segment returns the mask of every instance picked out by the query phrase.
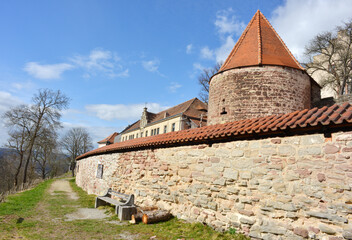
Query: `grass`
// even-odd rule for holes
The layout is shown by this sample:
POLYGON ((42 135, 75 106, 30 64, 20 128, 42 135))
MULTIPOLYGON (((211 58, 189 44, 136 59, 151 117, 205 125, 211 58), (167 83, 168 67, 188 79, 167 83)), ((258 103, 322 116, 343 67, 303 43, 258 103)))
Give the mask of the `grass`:
POLYGON ((92 194, 90 195, 89 196, 86 192, 76 185, 75 180, 75 179, 69 179, 70 185, 74 191, 78 194, 79 198, 78 202, 79 202, 82 207, 93 208, 94 208, 95 198, 96 196, 92 194))
POLYGON ((190 224, 176 218, 161 223, 146 225, 142 223, 133 225, 116 225, 116 215, 106 220, 83 220, 65 221, 65 215, 76 211, 78 205, 82 207, 94 207, 95 196, 86 194, 83 190, 76 185, 74 179, 68 181, 71 187, 79 196, 79 200, 73 200, 68 198, 66 192, 60 191, 54 191, 53 195, 49 193, 48 188, 53 181, 47 181, 42 183, 35 188, 29 191, 11 196, 6 204, 0 204, 0 239, 12 239, 16 238, 35 239, 126 239, 126 237, 131 237, 128 239, 150 239, 153 235, 158 239, 170 240, 183 239, 195 239, 243 240, 248 238, 242 235, 236 234, 234 230, 226 233, 219 233, 210 228, 199 223, 190 224))
POLYGON ((4 215, 19 214, 22 216, 26 216, 37 204, 42 198, 44 193, 47 188, 52 182, 52 180, 48 180, 39 184, 39 185, 32 189, 19 193, 15 194, 11 196, 7 197, 6 202, 0 204, 0 216, 4 215))

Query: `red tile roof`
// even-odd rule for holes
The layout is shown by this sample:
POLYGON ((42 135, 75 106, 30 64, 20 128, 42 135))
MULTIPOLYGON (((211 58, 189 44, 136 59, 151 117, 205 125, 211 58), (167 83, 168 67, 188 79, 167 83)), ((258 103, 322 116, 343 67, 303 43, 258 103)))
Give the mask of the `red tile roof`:
POLYGON ((110 135, 104 139, 96 143, 100 144, 107 143, 107 142, 111 143, 115 143, 114 142, 115 137, 119 134, 116 132, 114 132, 114 133, 110 135))
MULTIPOLYGON (((159 121, 165 118, 165 116, 169 116, 168 117, 183 113, 186 116, 192 118, 200 119, 200 114, 207 111, 207 105, 198 99, 196 97, 185 102, 160 112, 156 114, 149 112, 147 112, 148 116, 148 124, 159 121)), ((122 133, 127 132, 131 130, 134 130, 140 127, 140 120, 137 121, 130 126, 125 129, 124 129, 122 133)), ((206 124, 203 121, 203 125, 206 124)))
POLYGON ((258 10, 237 42, 227 59, 222 66, 219 71, 220 72, 235 68, 248 66, 271 65, 285 66, 303 70, 305 70, 294 57, 264 15, 258 10))
POLYGON ((79 156, 77 160, 82 159, 89 156, 117 151, 127 151, 148 148, 165 147, 206 143, 210 143, 220 141, 232 141, 238 139, 247 139, 277 135, 287 135, 300 134, 309 132, 323 132, 329 129, 348 127, 352 127, 352 106, 347 102, 340 106, 336 104, 330 107, 315 108, 308 110, 297 111, 287 114, 276 115, 260 118, 243 120, 222 124, 213 125, 204 127, 179 131, 147 137, 135 139, 117 143, 96 149, 79 156))

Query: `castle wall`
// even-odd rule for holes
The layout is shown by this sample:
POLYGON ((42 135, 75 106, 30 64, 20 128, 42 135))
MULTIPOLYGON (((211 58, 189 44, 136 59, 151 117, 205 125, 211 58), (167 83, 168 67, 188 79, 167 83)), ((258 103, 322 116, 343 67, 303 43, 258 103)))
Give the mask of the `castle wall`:
POLYGON ((134 151, 93 156, 78 161, 77 184, 89 193, 100 195, 109 187, 129 194, 135 193, 137 205, 156 206, 170 210, 172 214, 182 219, 203 222, 217 229, 237 228, 253 237, 268 239, 301 239, 309 236, 319 239, 339 239, 342 235, 351 240, 352 232, 352 158, 352 131, 343 133, 333 133, 331 138, 325 138, 323 134, 318 134, 257 140, 247 140, 189 146, 134 151), (99 180, 96 176, 98 163, 103 165, 103 178, 99 180))
POLYGON ((208 114, 208 125, 245 119, 249 119, 277 114, 283 114, 305 109, 311 107, 311 83, 308 75, 300 70, 276 66, 264 66, 260 67, 248 67, 229 70, 216 75, 212 79, 210 83, 208 114), (226 114, 222 111, 225 110, 226 114))

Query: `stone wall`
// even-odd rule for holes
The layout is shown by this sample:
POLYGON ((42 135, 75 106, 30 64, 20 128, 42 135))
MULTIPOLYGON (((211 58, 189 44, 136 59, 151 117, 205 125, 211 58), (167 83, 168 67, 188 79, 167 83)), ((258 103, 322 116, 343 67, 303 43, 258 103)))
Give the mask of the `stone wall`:
POLYGON ((137 203, 142 206, 156 205, 169 210, 177 217, 191 221, 203 222, 219 230, 224 230, 234 226, 253 238, 266 239, 300 239, 310 237, 314 239, 352 239, 352 132, 336 133, 326 139, 323 134, 319 134, 257 140, 248 140, 190 146, 134 151, 93 156, 78 161, 77 184, 90 193, 99 195, 109 187, 123 192, 135 194, 137 203), (96 178, 97 164, 103 164, 104 168, 103 179, 96 178))
MULTIPOLYGON (((234 121, 245 119, 249 119, 277 114, 281 114, 290 113, 299 110, 307 109, 311 107, 311 84, 309 76, 300 70, 285 67, 273 66, 264 66, 260 67, 249 67, 230 70, 218 74, 213 77, 210 83, 208 111, 208 125, 234 121)), ((313 91, 315 99, 317 91, 313 91)))

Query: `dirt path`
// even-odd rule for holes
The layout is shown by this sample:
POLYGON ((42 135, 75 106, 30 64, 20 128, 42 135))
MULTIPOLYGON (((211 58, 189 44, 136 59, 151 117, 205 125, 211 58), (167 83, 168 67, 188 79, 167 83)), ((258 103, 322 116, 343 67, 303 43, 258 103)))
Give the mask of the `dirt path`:
POLYGON ((49 191, 51 195, 55 195, 59 193, 61 194, 62 192, 66 193, 66 194, 70 199, 74 200, 78 200, 79 198, 77 194, 73 191, 67 179, 60 179, 58 180, 57 180, 53 183, 52 184, 49 191))
MULTIPOLYGON (((77 211, 70 213, 65 215, 66 218, 65 221, 79 220, 90 219, 104 219, 110 216, 106 214, 104 210, 97 209, 93 208, 77 208, 77 211)), ((74 200, 78 200, 79 199, 78 195, 74 192, 69 183, 67 179, 59 179, 54 182, 51 186, 49 192, 52 195, 63 194, 63 193, 70 199, 74 200)))

